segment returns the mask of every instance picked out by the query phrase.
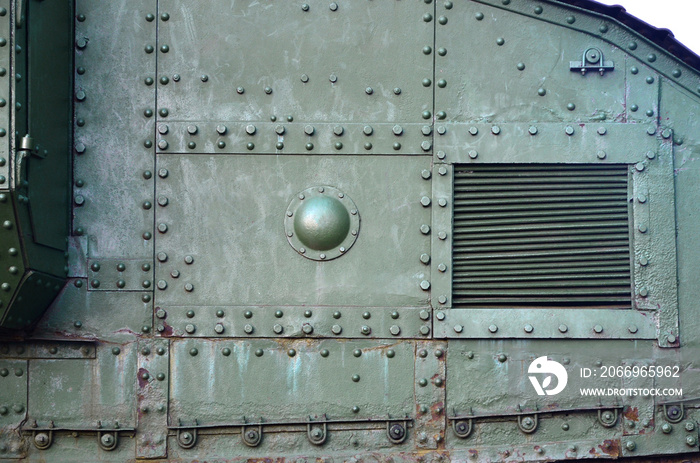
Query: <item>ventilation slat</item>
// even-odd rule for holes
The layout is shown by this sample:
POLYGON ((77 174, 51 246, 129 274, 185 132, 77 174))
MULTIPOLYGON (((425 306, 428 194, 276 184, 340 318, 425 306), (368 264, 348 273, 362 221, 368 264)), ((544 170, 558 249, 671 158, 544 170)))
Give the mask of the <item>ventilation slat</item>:
POLYGON ((471 165, 455 167, 454 181, 453 276, 453 306, 458 307, 490 307, 513 308, 534 307, 631 308, 631 300, 628 183, 628 168, 623 165, 471 165))

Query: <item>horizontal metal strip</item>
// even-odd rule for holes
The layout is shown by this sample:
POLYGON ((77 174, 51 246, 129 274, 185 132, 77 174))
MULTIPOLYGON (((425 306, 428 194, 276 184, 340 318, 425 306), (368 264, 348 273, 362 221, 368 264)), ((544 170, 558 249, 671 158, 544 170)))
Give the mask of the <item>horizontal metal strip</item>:
POLYGON ((464 300, 455 300, 452 310, 463 308, 471 310, 478 310, 483 309, 493 311, 503 310, 508 311, 509 316, 512 312, 522 309, 535 311, 540 310, 559 310, 564 312, 573 310, 577 311, 582 310, 587 312, 598 309, 614 310, 627 309, 631 309, 631 303, 629 299, 619 298, 604 299, 596 298, 581 298, 581 300, 576 301, 571 298, 550 298, 546 300, 540 299, 517 297, 519 298, 505 299, 500 300, 492 299, 482 299, 475 303, 476 299, 464 300))
MULTIPOLYGON (((492 276, 505 277, 520 275, 559 275, 572 273, 573 274, 599 273, 606 272, 627 272, 627 276, 629 276, 630 265, 612 265, 606 267, 599 262, 595 262, 595 267, 591 266, 591 262, 576 262, 574 263, 555 263, 520 265, 516 264, 512 265, 503 265, 495 267, 489 266, 469 266, 469 268, 459 265, 453 267, 453 277, 456 281, 461 278, 484 277, 492 276)), ((610 261, 616 264, 620 263, 617 261, 610 261)))
POLYGON ((544 189, 549 190, 558 190, 576 188, 582 190, 593 190, 603 188, 614 189, 618 191, 622 190, 626 191, 628 185, 627 181, 621 182, 615 184, 599 182, 583 183, 558 182, 550 184, 527 184, 527 185, 495 183, 490 185, 476 185, 466 180, 455 180, 455 191, 464 192, 468 192, 472 191, 477 192, 525 191, 531 191, 544 189))
POLYGON ((519 217, 488 220, 472 220, 455 214, 455 231, 457 231, 457 223, 464 227, 478 226, 507 225, 543 223, 554 223, 567 221, 568 218, 570 222, 579 221, 598 221, 618 219, 628 221, 628 214, 624 213, 615 213, 613 214, 595 214, 585 215, 573 214, 560 216, 556 217, 556 221, 549 217, 527 217, 517 218, 519 217))
POLYGON ((511 252, 513 256, 519 256, 521 251, 540 250, 571 249, 589 248, 590 249, 598 249, 604 246, 629 246, 629 240, 612 240, 604 242, 604 244, 599 241, 564 243, 555 244, 546 242, 542 243, 521 245, 501 245, 495 242, 493 246, 468 246, 460 245, 453 248, 453 253, 467 253, 471 254, 475 253, 494 252, 511 252))
POLYGON ((506 296, 519 297, 526 297, 530 296, 547 298, 561 295, 564 298, 582 296, 587 296, 593 299, 598 299, 602 296, 616 296, 629 300, 631 291, 629 285, 623 287, 597 288, 550 288, 545 291, 534 289, 500 289, 488 290, 460 288, 453 288, 453 298, 464 297, 474 298, 481 297, 502 297, 506 296))
POLYGON ((476 213, 492 211, 496 208, 499 212, 506 211, 534 211, 543 210, 543 211, 568 209, 569 210, 577 210, 594 207, 603 209, 612 208, 628 208, 627 198, 618 197, 603 201, 595 201, 585 198, 581 198, 577 201, 559 202, 552 201, 528 203, 522 200, 519 204, 511 204, 496 202, 486 205, 476 204, 470 201, 460 199, 454 201, 454 208, 455 212, 468 213, 476 213))
POLYGON ((590 288, 597 288, 598 292, 607 289, 614 289, 615 293, 630 294, 630 289, 631 281, 628 274, 627 277, 604 279, 596 279, 586 280, 585 278, 567 279, 555 278, 549 281, 540 280, 524 281, 514 281, 478 282, 473 279, 462 282, 453 282, 453 288, 456 293, 467 292, 475 292, 494 293, 499 294, 504 291, 526 290, 534 292, 531 294, 551 294, 559 288, 565 288, 571 291, 584 290, 590 288))
POLYGON ((439 312, 434 322, 434 334, 435 338, 490 339, 517 338, 586 339, 656 339, 656 317, 651 314, 628 309, 617 310, 618 304, 607 304, 601 301, 606 307, 595 307, 583 305, 573 308, 563 305, 545 308, 505 306, 501 308, 477 307, 453 308, 439 312), (498 328, 495 333, 489 328, 495 324, 498 328), (596 324, 603 328, 599 333, 595 330, 596 324), (566 326, 565 331, 559 328, 566 326), (525 330, 526 325, 530 326, 525 330))
POLYGON ((481 177, 477 175, 469 176, 455 176, 455 184, 464 185, 484 186, 491 185, 524 185, 528 186, 532 185, 551 184, 578 185, 587 185, 591 183, 595 183, 627 185, 628 181, 626 172, 622 175, 599 176, 597 175, 585 176, 572 176, 562 175, 558 173, 549 173, 538 176, 519 176, 508 173, 501 176, 495 176, 487 178, 481 177))
POLYGON ((616 204, 612 205, 608 205, 604 208, 587 208, 584 203, 581 208, 571 208, 563 209, 555 207, 546 209, 534 208, 527 210, 523 209, 516 211, 510 211, 498 209, 490 212, 470 210, 468 207, 462 207, 456 204, 454 207, 454 214, 463 220, 508 217, 516 218, 523 217, 540 217, 544 216, 551 217, 578 215, 619 214, 627 214, 628 205, 624 202, 622 205, 616 204))
POLYGON ((466 241, 482 239, 499 239, 508 238, 522 240, 533 237, 539 238, 554 237, 571 237, 583 235, 601 236, 606 235, 628 235, 629 231, 627 222, 619 221, 617 226, 611 225, 603 227, 597 226, 582 228, 547 230, 543 230, 539 228, 519 230, 511 230, 504 232, 499 228, 492 232, 487 230, 479 233, 463 233, 454 238, 454 242, 466 241))
POLYGON ((628 225, 627 221, 609 221, 583 222, 579 223, 575 222, 569 222, 545 224, 528 224, 513 226, 485 227, 479 227, 459 228, 457 223, 459 219, 455 217, 455 234, 459 233, 461 235, 504 232, 539 231, 545 232, 548 231, 567 231, 571 229, 584 230, 611 227, 619 227, 628 225))
POLYGON ((476 239, 460 238, 454 240, 454 246, 479 246, 506 245, 510 244, 518 246, 525 244, 548 243, 563 243, 584 242, 586 241, 599 243, 614 240, 628 240, 630 236, 626 233, 605 234, 601 235, 593 233, 581 234, 570 236, 565 235, 559 236, 534 236, 528 237, 516 236, 511 239, 476 239))
POLYGON ((610 201, 628 201, 626 191, 625 194, 611 195, 583 195, 579 194, 562 196, 562 195, 553 196, 549 195, 544 197, 533 198, 507 197, 483 199, 475 199, 468 193, 455 193, 454 196, 455 203, 460 202, 464 202, 474 206, 484 206, 513 204, 516 205, 528 205, 538 203, 548 203, 559 204, 567 202, 610 201))
MULTIPOLYGON (((517 256, 520 262, 536 262, 541 260, 528 260, 531 258, 545 258, 544 261, 554 261, 554 257, 558 260, 587 260, 608 259, 614 254, 619 254, 620 258, 624 257, 629 259, 629 247, 620 247, 618 248, 584 249, 568 250, 531 251, 522 253, 517 256), (606 257, 598 257, 602 255, 606 257)), ((454 254, 455 260, 490 259, 513 259, 513 254, 509 253, 502 253, 484 252, 486 253, 472 254, 467 256, 454 254)))
POLYGON ((598 172, 605 171, 619 171, 628 168, 623 164, 612 165, 608 164, 549 164, 533 163, 531 164, 493 164, 489 165, 485 164, 472 165, 466 166, 462 165, 456 168, 456 172, 462 173, 471 171, 480 172, 491 172, 520 171, 525 172, 532 171, 538 174, 549 171, 594 171, 598 172))
MULTIPOLYGON (((453 281, 454 285, 466 284, 470 287, 487 287, 477 283, 488 283, 492 282, 497 285, 502 283, 506 287, 511 287, 510 283, 531 281, 534 282, 557 281, 573 285, 588 285, 587 281, 590 280, 592 284, 600 281, 606 284, 610 281, 616 281, 621 284, 630 281, 629 267, 626 272, 621 272, 599 273, 575 273, 573 275, 565 275, 573 273, 564 271, 560 274, 550 272, 537 274, 533 273, 520 276, 514 275, 500 275, 490 276, 478 274, 467 276, 454 276, 453 281)), ((534 287, 538 285, 531 285, 534 287)))
MULTIPOLYGON (((549 189, 535 189, 519 191, 515 190, 503 191, 487 191, 476 189, 468 189, 463 187, 462 189, 455 188, 453 193, 459 197, 463 197, 467 194, 469 198, 478 199, 486 199, 509 198, 507 199, 546 197, 551 198, 553 194, 549 189)), ((586 197, 586 195, 610 195, 627 196, 627 188, 602 188, 586 190, 587 189, 572 189, 571 185, 567 185, 568 189, 559 189, 556 193, 557 197, 571 196, 582 197, 586 197)))

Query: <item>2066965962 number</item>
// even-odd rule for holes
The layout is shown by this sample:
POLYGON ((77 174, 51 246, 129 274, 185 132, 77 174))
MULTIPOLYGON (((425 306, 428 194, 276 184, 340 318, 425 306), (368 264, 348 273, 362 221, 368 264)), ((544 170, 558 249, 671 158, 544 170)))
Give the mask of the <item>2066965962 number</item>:
POLYGON ((671 377, 678 378, 680 370, 679 366, 628 366, 602 366, 601 369, 600 377, 628 377, 671 377))

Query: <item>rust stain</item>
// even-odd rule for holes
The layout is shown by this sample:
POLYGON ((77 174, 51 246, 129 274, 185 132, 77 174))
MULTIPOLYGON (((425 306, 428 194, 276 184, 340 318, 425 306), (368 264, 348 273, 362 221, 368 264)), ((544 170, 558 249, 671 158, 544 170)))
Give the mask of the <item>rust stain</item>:
POLYGON ((630 406, 624 408, 623 415, 626 419, 633 421, 639 421, 639 412, 637 407, 628 407, 630 406))
POLYGON ((148 380, 142 377, 144 373, 148 374, 150 372, 144 368, 139 368, 138 372, 138 376, 139 388, 143 388, 148 384, 148 380))
POLYGON ((608 455, 612 456, 617 457, 621 455, 620 444, 620 440, 605 440, 602 445, 598 446, 602 452, 608 455))
POLYGON ((167 324, 168 323, 163 323, 164 329, 162 333, 160 334, 165 337, 169 337, 173 335, 173 327, 167 324))

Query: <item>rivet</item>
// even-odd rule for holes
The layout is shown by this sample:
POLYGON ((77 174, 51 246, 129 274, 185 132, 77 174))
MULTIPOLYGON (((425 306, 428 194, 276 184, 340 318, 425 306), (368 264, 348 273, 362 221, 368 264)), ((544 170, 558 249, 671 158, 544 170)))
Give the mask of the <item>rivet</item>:
POLYGON ((670 333, 667 337, 667 341, 672 344, 675 343, 676 343, 677 339, 675 335, 671 334, 670 333))
POLYGON ((329 353, 328 349, 323 349, 320 351, 320 355, 323 357, 328 357, 329 353))
POLYGON ((597 157, 602 160, 606 158, 606 152, 602 150, 599 150, 597 153, 597 157))
POLYGON ((443 274, 446 270, 446 265, 443 263, 442 263, 437 266, 438 271, 442 272, 443 274))
POLYGON ((439 175, 444 176, 447 174, 447 168, 444 166, 440 166, 438 169, 438 171, 439 175))
POLYGON ((437 52, 438 54, 439 55, 445 57, 447 53, 447 50, 445 48, 441 47, 442 48, 439 48, 437 52))
POLYGON ((628 331, 633 334, 637 333, 638 329, 639 328, 635 325, 631 325, 628 327, 628 331))
POLYGON ((250 324, 246 324, 244 327, 244 332, 247 334, 252 334, 254 331, 254 327, 251 325, 250 324))
POLYGON ((312 311, 310 310, 306 310, 304 313, 304 317, 306 318, 310 318, 312 315, 312 311))
POLYGON ((329 5, 330 10, 333 11, 337 11, 338 7, 337 3, 333 2, 329 5))
POLYGON ((192 292, 194 288, 193 284, 189 283, 186 283, 184 286, 185 291, 190 292, 192 292))
POLYGON ((167 13, 162 13, 161 16, 161 20, 164 21, 164 22, 169 20, 170 19, 170 15, 167 13))
POLYGON ((397 87, 396 86, 393 90, 393 93, 396 95, 400 95, 402 91, 401 88, 397 87))
POLYGON ((438 19, 439 24, 443 25, 447 24, 448 20, 449 19, 445 16, 440 16, 438 19))
POLYGON ((500 46, 504 45, 505 41, 505 39, 501 37, 498 37, 496 41, 497 45, 500 46))
POLYGON ((628 48, 631 50, 635 50, 637 47, 637 43, 633 41, 628 44, 628 48))
POLYGON ((270 94, 273 92, 272 88, 268 86, 267 85, 264 89, 264 92, 269 95, 270 94))
POLYGON ((360 349, 356 349, 353 351, 353 355, 356 357, 360 357, 362 355, 362 351, 360 349))
POLYGON ((309 136, 313 135, 315 131, 314 127, 310 125, 306 125, 304 129, 304 133, 309 136))
POLYGON ((196 356, 198 353, 198 349, 196 348, 191 348, 189 352, 190 355, 192 356, 196 356))
POLYGON ((607 129, 604 127, 600 127, 597 129, 597 133, 602 136, 603 134, 604 136, 607 132, 607 129))
POLYGON ((339 335, 342 331, 342 327, 339 325, 336 324, 332 326, 331 330, 333 334, 339 335))
POLYGON ((428 22, 432 21, 433 17, 430 13, 425 13, 423 16, 423 20, 424 22, 428 22))
POLYGON ((439 232, 438 234, 438 238, 441 240, 446 240, 447 236, 447 233, 445 232, 439 232))
POLYGON ((113 355, 119 355, 121 351, 119 347, 113 347, 111 351, 113 355))
POLYGON ((355 382, 359 382, 360 380, 360 376, 358 374, 354 374, 352 377, 352 381, 355 382))
POLYGON ((296 354, 296 350, 294 349, 290 349, 287 351, 287 355, 290 357, 294 357, 296 354))
POLYGON ((499 126, 492 126, 491 130, 494 135, 499 135, 501 130, 499 126))
POLYGON ((527 333, 532 333, 534 329, 534 327, 530 324, 526 324, 524 327, 524 331, 527 333))
POLYGON ((365 91, 367 95, 369 95, 373 94, 373 89, 370 87, 366 87, 365 91))
POLYGON ((430 287, 430 282, 426 280, 422 280, 420 284, 421 289, 425 290, 426 292, 430 287))
POLYGON ((426 310, 421 310, 419 313, 419 318, 422 320, 426 321, 430 319, 430 313, 426 310))
POLYGON ((594 329, 595 333, 599 333, 598 334, 602 333, 603 329, 602 325, 596 324, 593 329, 594 329))
POLYGON ((573 16, 569 16, 566 18, 566 22, 569 24, 573 24, 575 21, 575 17, 573 16))
POLYGON ((528 131, 531 135, 535 135, 539 132, 538 131, 537 127, 533 126, 531 126, 532 127, 529 127, 528 131))
POLYGON ((167 45, 163 45, 160 47, 160 51, 163 53, 167 53, 169 50, 169 46, 167 45))
POLYGON ((647 56, 647 60, 650 62, 652 62, 656 61, 656 55, 652 53, 647 56))
POLYGON ((245 129, 246 133, 250 135, 254 135, 256 131, 256 127, 254 125, 250 124, 248 125, 247 125, 245 129))
POLYGON ((456 333, 461 333, 463 330, 463 326, 458 324, 453 327, 455 328, 453 328, 456 333))
POLYGON ((371 329, 369 326, 365 325, 363 325, 360 330, 361 334, 365 335, 366 336, 370 334, 371 334, 371 329))
POLYGON ((310 8, 308 4, 304 3, 303 5, 302 3, 301 9, 306 12, 309 11, 310 8))
POLYGON ((570 136, 574 134, 574 128, 571 126, 567 126, 565 129, 565 133, 570 136))
POLYGON ((500 355, 499 353, 498 360, 499 362, 503 363, 507 361, 507 356, 505 354, 501 353, 500 355))
POLYGON ((538 95, 541 96, 545 96, 546 94, 546 89, 542 88, 539 88, 537 91, 538 95))
POLYGON ((193 334, 196 330, 196 326, 193 324, 187 324, 185 327, 185 331, 190 334, 193 334))
POLYGON ((478 12, 475 14, 475 18, 480 21, 484 19, 484 14, 480 12, 478 12))
POLYGON ((341 312, 337 311, 336 310, 333 314, 333 318, 336 319, 340 319, 341 317, 341 312))
POLYGON ((101 267, 99 263, 98 262, 94 262, 91 266, 92 271, 97 272, 99 271, 101 267))
POLYGON ((570 112, 571 111, 575 110, 575 104, 573 103, 569 103, 567 104, 567 108, 570 112))
POLYGON ((468 153, 469 157, 472 159, 476 159, 478 156, 478 152, 475 150, 470 150, 468 153))
POLYGON ((423 196, 420 201, 421 205, 422 205, 425 207, 426 207, 430 206, 431 202, 431 200, 429 197, 425 196, 423 196))
POLYGON ((661 425, 662 432, 666 434, 670 434, 672 432, 673 428, 669 423, 663 423, 662 427, 661 425))
POLYGON ((656 133, 656 128, 653 126, 649 126, 647 130, 647 134, 651 136, 655 135, 656 133))
POLYGON ((436 155, 438 158, 439 159, 445 159, 446 155, 447 154, 443 151, 438 151, 436 155))
POLYGON ((568 329, 567 325, 563 324, 560 324, 558 328, 561 333, 565 333, 569 330, 568 329))
POLYGON ((641 224, 638 226, 638 230, 642 233, 646 233, 648 230, 646 225, 645 224, 641 224))
POLYGON ((436 114, 437 119, 442 120, 446 118, 446 116, 447 116, 445 111, 438 111, 436 114))
POLYGON ((686 444, 689 446, 694 447, 697 443, 697 438, 694 436, 687 436, 686 439, 686 444))
POLYGON ((635 169, 640 172, 641 172, 645 169, 645 165, 643 162, 639 162, 635 164, 635 169))
POLYGON ((645 112, 645 113, 648 117, 652 117, 654 115, 654 111, 650 109, 645 112))
POLYGON ((672 72, 673 77, 678 78, 682 75, 682 73, 680 69, 674 69, 672 72))
POLYGON ((444 312, 440 311, 439 311, 437 312, 436 312, 435 316, 439 321, 443 321, 445 318, 446 317, 444 312))

